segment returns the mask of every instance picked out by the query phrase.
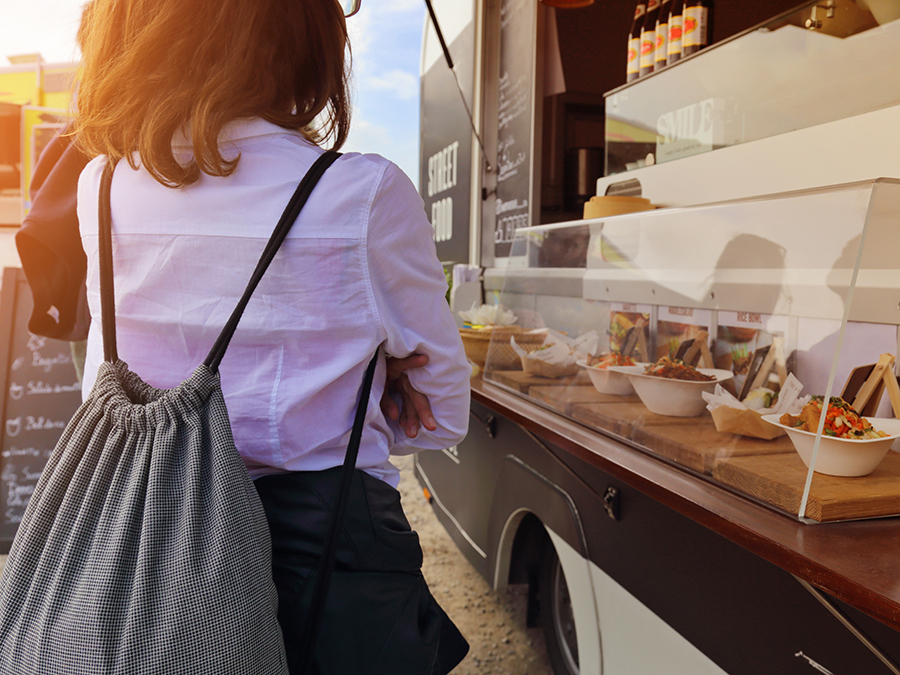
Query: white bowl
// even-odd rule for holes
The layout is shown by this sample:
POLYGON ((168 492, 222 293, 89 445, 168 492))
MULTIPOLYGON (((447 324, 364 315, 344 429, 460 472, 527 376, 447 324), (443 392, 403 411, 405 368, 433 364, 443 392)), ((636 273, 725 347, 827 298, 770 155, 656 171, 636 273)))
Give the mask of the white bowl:
POLYGON ((644 366, 611 366, 609 370, 625 374, 643 403, 652 412, 660 415, 679 417, 692 417, 701 415, 707 404, 701 395, 704 391, 712 393, 716 384, 733 378, 733 373, 729 370, 700 368, 696 370, 706 375, 711 375, 715 379, 708 381, 689 381, 666 378, 644 374, 644 366))
POLYGON ((599 393, 624 396, 634 394, 635 390, 625 374, 612 370, 608 367, 603 369, 587 365, 587 361, 577 361, 577 364, 586 370, 595 388, 599 393))
MULTIPOLYGON (((868 420, 876 430, 883 431, 889 435, 881 438, 861 440, 839 438, 823 435, 814 467, 814 472, 835 476, 864 476, 873 472, 884 458, 894 441, 900 437, 900 420, 893 418, 881 418, 869 417, 868 420)), ((778 414, 768 414, 761 417, 765 422, 784 428, 805 465, 810 466, 817 433, 805 431, 780 424, 778 414)))

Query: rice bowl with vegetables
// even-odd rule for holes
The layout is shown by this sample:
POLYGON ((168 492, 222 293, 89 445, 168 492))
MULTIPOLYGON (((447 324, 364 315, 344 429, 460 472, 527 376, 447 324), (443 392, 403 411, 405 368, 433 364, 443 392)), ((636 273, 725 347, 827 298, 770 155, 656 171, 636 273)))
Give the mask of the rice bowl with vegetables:
MULTIPOLYGON (((884 432, 876 430, 866 418, 860 416, 849 403, 838 397, 831 397, 829 403, 823 428, 823 435, 851 440, 865 440, 882 438, 888 435, 884 432)), ((786 414, 782 415, 779 421, 782 425, 803 431, 817 433, 823 406, 824 396, 813 396, 810 401, 797 416, 786 414)))

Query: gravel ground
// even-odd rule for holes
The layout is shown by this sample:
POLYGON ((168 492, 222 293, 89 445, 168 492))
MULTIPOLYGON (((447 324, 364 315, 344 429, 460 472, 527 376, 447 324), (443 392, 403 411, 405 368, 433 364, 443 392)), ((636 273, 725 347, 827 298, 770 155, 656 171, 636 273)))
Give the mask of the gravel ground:
MULTIPOLYGON (((400 490, 404 509, 413 529, 418 532, 424 553, 423 572, 433 594, 469 642, 471 651, 452 675, 553 675, 546 655, 542 630, 525 627, 526 587, 513 585, 506 591, 495 593, 465 559, 437 519, 413 473, 413 457, 397 457, 394 462, 401 470, 400 490)), ((0 570, 6 559, 6 555, 0 555, 0 570)))
POLYGON ((539 628, 525 627, 526 587, 513 585, 506 591, 496 593, 466 560, 437 519, 413 473, 413 457, 395 457, 394 462, 401 470, 400 490, 404 509, 412 527, 419 535, 424 554, 423 572, 434 596, 470 643, 469 653, 452 675, 553 675, 545 651, 543 633, 539 628))

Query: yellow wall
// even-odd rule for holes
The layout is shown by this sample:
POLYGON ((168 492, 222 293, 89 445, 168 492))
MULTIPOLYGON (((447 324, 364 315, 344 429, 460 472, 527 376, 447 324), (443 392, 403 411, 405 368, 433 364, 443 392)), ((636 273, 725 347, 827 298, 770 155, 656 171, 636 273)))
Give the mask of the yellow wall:
POLYGON ((76 72, 76 64, 59 64, 49 65, 45 64, 42 70, 42 99, 39 105, 50 108, 69 109, 76 72))
POLYGON ((31 105, 62 109, 69 109, 72 86, 76 70, 76 63, 58 64, 32 63, 0 68, 0 101, 20 105, 31 105))
POLYGON ((36 67, 32 65, 27 69, 20 67, 0 68, 0 102, 14 103, 20 105, 29 104, 39 104, 40 92, 38 84, 38 73, 36 67))

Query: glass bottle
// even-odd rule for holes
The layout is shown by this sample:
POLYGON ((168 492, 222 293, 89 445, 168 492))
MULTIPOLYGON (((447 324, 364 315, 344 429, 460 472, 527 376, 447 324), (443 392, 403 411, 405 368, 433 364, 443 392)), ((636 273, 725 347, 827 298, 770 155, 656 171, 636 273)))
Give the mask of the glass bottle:
POLYGON ((640 51, 641 33, 646 13, 646 3, 642 1, 637 4, 633 21, 629 35, 628 42, 627 67, 627 82, 630 82, 638 78, 640 73, 640 51))
POLYGON ((673 0, 662 0, 656 23, 655 32, 656 36, 654 66, 654 71, 658 71, 667 65, 668 25, 669 16, 673 0))
POLYGON ((657 17, 659 13, 660 4, 660 0, 648 0, 647 5, 647 11, 641 33, 640 70, 640 76, 642 77, 653 72, 655 61, 655 55, 656 35, 655 30, 657 17))
POLYGON ((683 0, 672 0, 668 21, 667 57, 666 62, 668 66, 678 61, 682 55, 683 8, 684 4, 683 0))
POLYGON ((688 56, 708 46, 711 36, 712 0, 684 0, 683 23, 682 56, 688 56))

